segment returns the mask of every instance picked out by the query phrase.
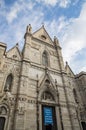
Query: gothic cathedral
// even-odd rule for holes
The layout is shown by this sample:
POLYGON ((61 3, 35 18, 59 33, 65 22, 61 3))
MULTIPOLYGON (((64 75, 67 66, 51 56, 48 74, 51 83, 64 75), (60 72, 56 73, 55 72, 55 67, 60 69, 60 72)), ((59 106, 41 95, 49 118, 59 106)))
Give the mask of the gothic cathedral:
POLYGON ((64 68, 63 56, 62 58, 61 48, 57 36, 52 40, 46 30, 44 26, 43 26, 38 30, 32 34, 32 28, 30 24, 27 27, 26 32, 24 36, 25 42, 22 51, 19 50, 18 43, 14 47, 7 51, 6 48, 6 44, 0 42, 0 130, 86 130, 86 72, 82 72, 76 75, 73 72, 67 62, 64 68))

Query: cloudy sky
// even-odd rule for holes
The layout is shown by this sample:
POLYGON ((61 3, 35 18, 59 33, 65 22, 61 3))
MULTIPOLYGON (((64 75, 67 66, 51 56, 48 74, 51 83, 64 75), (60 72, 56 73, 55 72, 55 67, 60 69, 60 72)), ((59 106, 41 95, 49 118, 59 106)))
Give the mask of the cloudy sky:
POLYGON ((20 50, 21 49, 24 43, 24 39, 23 38, 26 28, 27 25, 30 24, 32 25, 33 31, 33 32, 40 28, 43 22, 47 31, 53 40, 54 35, 58 37, 62 50, 64 61, 68 61, 69 64, 75 74, 80 72, 81 71, 86 71, 86 0, 0 0, 0 41, 6 43, 9 49, 15 45, 18 42, 20 46, 20 50))

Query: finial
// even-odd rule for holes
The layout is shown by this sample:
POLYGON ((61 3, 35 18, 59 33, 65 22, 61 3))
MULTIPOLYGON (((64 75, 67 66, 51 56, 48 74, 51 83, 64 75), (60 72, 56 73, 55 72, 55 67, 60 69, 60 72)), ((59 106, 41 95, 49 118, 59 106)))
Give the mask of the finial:
POLYGON ((17 48, 19 45, 17 42, 16 44, 17 48))
POLYGON ((56 46, 60 46, 59 43, 59 42, 56 36, 54 36, 54 42, 56 46))
POLYGON ((68 62, 66 60, 66 65, 68 65, 68 62))
POLYGON ((44 27, 44 22, 42 22, 42 27, 44 27))
POLYGON ((31 33, 32 32, 32 28, 30 23, 27 27, 26 31, 27 33, 31 33))
POLYGON ((58 41, 57 37, 55 35, 54 37, 54 42, 57 43, 58 41))

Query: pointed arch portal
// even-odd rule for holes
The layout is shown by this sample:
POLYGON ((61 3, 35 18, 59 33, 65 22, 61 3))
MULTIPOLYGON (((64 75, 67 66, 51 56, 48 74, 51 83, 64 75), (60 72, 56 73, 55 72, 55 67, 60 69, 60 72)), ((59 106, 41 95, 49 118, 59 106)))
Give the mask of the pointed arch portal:
POLYGON ((57 125, 56 120, 56 116, 55 107, 53 106, 46 105, 42 105, 42 130, 57 130, 57 126, 56 123, 57 125))
POLYGON ((83 130, 86 130, 86 122, 81 122, 83 130))
POLYGON ((57 130, 57 126, 56 115, 55 106, 51 104, 50 103, 50 102, 54 102, 55 104, 54 96, 52 95, 53 94, 48 91, 44 91, 42 95, 42 99, 41 97, 42 101, 46 102, 44 103, 42 103, 42 130, 57 130))
POLYGON ((52 78, 49 73, 45 73, 45 75, 42 79, 41 82, 39 82, 38 86, 40 86, 39 89, 40 87, 39 91, 38 96, 37 114, 37 130, 61 130, 60 112, 59 110, 58 101, 57 93, 55 87, 54 82, 52 78))

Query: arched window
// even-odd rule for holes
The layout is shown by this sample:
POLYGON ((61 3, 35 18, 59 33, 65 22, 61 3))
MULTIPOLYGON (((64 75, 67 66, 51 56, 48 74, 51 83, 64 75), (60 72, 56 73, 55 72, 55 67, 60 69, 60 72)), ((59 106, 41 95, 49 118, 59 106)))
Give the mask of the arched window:
POLYGON ((74 88, 73 90, 74 98, 76 103, 78 103, 78 99, 76 90, 74 88))
POLYGON ((42 55, 42 63, 43 65, 48 66, 48 54, 45 50, 42 55))
POLYGON ((12 74, 10 74, 9 76, 8 74, 6 81, 4 91, 11 91, 11 89, 13 78, 12 74))

